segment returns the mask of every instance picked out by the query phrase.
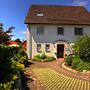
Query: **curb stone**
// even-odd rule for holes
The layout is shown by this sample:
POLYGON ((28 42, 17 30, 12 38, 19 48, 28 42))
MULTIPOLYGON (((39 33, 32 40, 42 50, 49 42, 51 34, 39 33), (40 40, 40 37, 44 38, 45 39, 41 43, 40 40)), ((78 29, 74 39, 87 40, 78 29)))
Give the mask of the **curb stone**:
POLYGON ((71 71, 75 73, 88 74, 90 74, 90 71, 84 70, 81 72, 75 70, 66 66, 65 63, 65 61, 62 65, 62 68, 67 69, 69 71, 71 71))

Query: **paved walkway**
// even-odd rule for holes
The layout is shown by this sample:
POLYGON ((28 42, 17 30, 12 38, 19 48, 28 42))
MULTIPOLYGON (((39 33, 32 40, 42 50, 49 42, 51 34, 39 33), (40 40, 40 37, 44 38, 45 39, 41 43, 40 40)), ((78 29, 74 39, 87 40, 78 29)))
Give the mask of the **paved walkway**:
POLYGON ((58 59, 60 60, 56 60, 52 62, 35 62, 33 61, 31 65, 27 68, 26 67, 27 73, 27 74, 32 76, 33 78, 34 76, 34 81, 30 82, 29 80, 28 83, 27 83, 30 90, 37 90, 37 84, 39 89, 40 90, 44 90, 44 86, 43 85, 41 86, 39 82, 38 83, 37 78, 33 73, 32 69, 37 68, 51 68, 56 71, 59 72, 59 73, 64 75, 67 76, 79 79, 83 80, 90 81, 90 74, 86 75, 79 73, 75 73, 62 68, 61 65, 62 64, 64 60, 62 59, 58 59))

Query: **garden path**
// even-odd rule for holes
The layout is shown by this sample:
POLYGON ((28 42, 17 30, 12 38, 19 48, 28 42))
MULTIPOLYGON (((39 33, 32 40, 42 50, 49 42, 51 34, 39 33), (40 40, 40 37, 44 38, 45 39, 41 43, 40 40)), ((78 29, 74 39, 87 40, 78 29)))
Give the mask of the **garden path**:
MULTIPOLYGON (((31 62, 30 66, 26 68, 26 75, 30 77, 28 78, 33 78, 33 80, 28 80, 27 85, 29 88, 29 90, 45 90, 45 86, 44 88, 43 84, 40 84, 42 83, 38 81, 37 76, 34 72, 33 74, 33 69, 44 68, 50 68, 54 71, 56 71, 56 72, 61 74, 65 76, 66 78, 66 76, 71 77, 71 78, 85 81, 90 82, 90 74, 84 75, 86 74, 76 73, 72 72, 67 70, 63 68, 61 67, 63 66, 61 66, 64 61, 64 59, 60 59, 50 62, 39 62, 31 61, 31 62)), ((89 85, 89 90, 90 88, 90 83, 89 85)))

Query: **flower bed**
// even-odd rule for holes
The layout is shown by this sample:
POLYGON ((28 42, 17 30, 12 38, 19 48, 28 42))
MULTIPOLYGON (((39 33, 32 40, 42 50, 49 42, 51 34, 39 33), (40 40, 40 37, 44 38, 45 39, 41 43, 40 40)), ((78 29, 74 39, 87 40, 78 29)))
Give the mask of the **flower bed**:
POLYGON ((48 56, 42 53, 43 54, 39 54, 35 56, 34 55, 33 61, 43 62, 54 61, 56 59, 52 56, 48 56))

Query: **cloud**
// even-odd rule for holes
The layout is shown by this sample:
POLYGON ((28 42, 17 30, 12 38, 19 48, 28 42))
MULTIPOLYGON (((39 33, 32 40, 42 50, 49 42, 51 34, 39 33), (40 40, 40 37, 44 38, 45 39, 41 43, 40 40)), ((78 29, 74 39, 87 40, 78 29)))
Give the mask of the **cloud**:
POLYGON ((72 5, 79 6, 83 6, 87 5, 88 2, 87 1, 75 0, 74 1, 72 4, 72 5))
POLYGON ((26 31, 22 31, 19 33, 23 34, 26 34, 26 31))

